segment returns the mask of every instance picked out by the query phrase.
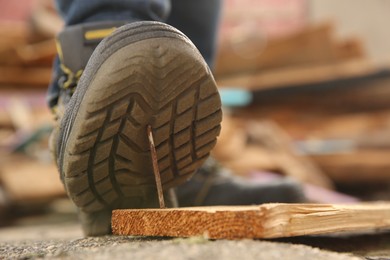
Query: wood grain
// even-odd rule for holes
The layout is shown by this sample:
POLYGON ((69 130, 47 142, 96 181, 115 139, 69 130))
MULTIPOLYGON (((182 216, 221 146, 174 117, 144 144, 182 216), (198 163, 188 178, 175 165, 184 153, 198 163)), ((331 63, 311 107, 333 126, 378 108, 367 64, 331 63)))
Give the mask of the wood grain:
POLYGON ((390 203, 376 204, 340 205, 320 204, 265 204, 257 206, 239 206, 201 207, 170 209, 113 210, 112 221, 112 229, 114 234, 119 235, 146 236, 187 237, 194 236, 205 236, 211 239, 233 239, 256 238, 275 238, 328 233, 346 231, 359 231, 383 228, 384 229, 390 228, 390 203))

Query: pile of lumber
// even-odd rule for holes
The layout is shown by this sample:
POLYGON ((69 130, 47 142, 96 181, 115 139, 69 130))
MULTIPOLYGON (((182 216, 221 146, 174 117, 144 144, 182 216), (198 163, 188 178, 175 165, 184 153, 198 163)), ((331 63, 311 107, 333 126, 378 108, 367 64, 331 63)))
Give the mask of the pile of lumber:
MULTIPOLYGON (((312 67, 318 65, 332 64, 332 65, 354 60, 365 59, 364 49, 360 40, 353 38, 342 40, 336 40, 334 36, 334 27, 331 23, 326 23, 315 26, 310 26, 303 30, 288 36, 267 41, 262 37, 258 38, 254 36, 246 40, 238 41, 226 41, 221 43, 219 50, 215 71, 216 77, 224 82, 235 77, 246 75, 262 75, 263 71, 272 69, 287 68, 295 68, 298 66, 307 66, 312 67)), ((260 82, 256 82, 257 87, 260 82)))
MULTIPOLYGON (((363 41, 357 38, 339 39, 335 35, 335 27, 329 24, 310 27, 294 35, 269 41, 266 45, 255 40, 241 43, 239 51, 229 42, 222 44, 216 70, 217 80, 221 88, 239 88, 248 92, 252 97, 252 104, 246 108, 235 109, 230 119, 244 129, 248 128, 243 122, 253 121, 258 122, 270 121, 284 131, 290 139, 290 144, 297 155, 310 161, 319 171, 333 182, 350 185, 370 183, 375 184, 389 183, 390 177, 390 161, 388 156, 390 152, 390 87, 390 64, 372 64, 365 54, 363 41)), ((216 156, 229 156, 224 148, 229 146, 230 140, 221 138, 219 150, 225 152, 216 156)), ((273 154, 266 149, 261 153, 256 153, 260 158, 266 158, 273 154)), ((276 171, 288 175, 288 171, 279 170, 272 166, 276 171)), ((241 166, 242 171, 248 172, 247 168, 241 166)), ((274 157, 266 162, 276 161, 274 157)), ((270 165, 265 165, 264 169, 268 170, 270 165)), ((238 130, 230 130, 231 134, 238 130)), ((256 158, 255 154, 250 158, 256 158)), ((230 156, 234 157, 233 151, 230 156)))
POLYGON ((276 172, 292 178, 302 183, 306 183, 329 189, 333 186, 331 181, 323 171, 314 163, 309 159, 303 156, 296 154, 292 145, 292 141, 282 128, 271 121, 266 121, 258 122, 251 119, 239 120, 225 116, 222 125, 222 130, 218 143, 212 153, 215 158, 222 164, 233 172, 242 176, 246 176, 253 171, 259 171, 276 172))
POLYGON ((36 8, 31 15, 30 23, 20 22, 0 21, 0 86, 7 87, 11 87, 16 85, 27 87, 33 87, 37 86, 46 87, 50 81, 51 77, 51 68, 56 51, 54 36, 62 26, 62 23, 57 15, 53 11, 48 1, 40 1, 36 8))
POLYGON ((44 91, 32 91, 14 92, 2 90, 0 101, 0 226, 4 225, 17 219, 16 212, 9 215, 12 210, 25 213, 32 212, 36 212, 47 207, 52 201, 66 196, 64 189, 59 177, 58 171, 52 159, 52 155, 49 151, 48 144, 49 135, 51 131, 53 122, 51 113, 47 108, 44 91))

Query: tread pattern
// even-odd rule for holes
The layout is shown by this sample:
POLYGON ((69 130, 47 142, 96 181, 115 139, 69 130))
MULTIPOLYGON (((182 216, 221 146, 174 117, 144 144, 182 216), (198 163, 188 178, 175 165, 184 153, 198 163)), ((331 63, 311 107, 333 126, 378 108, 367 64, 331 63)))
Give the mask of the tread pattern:
POLYGON ((181 43, 172 52, 172 39, 157 40, 151 39, 151 47, 140 44, 136 47, 128 46, 113 54, 107 66, 103 64, 99 72, 90 86, 76 119, 65 149, 63 173, 68 194, 78 207, 87 212, 91 212, 109 208, 118 208, 126 200, 131 199, 140 206, 145 198, 155 197, 155 186, 152 165, 146 131, 146 125, 151 124, 153 129, 160 171, 164 189, 179 185, 188 179, 203 163, 216 143, 216 139, 219 134, 222 117, 220 98, 214 81, 205 64, 191 57, 182 56, 191 46, 181 43), (114 59, 118 65, 111 66, 114 59), (108 76, 116 81, 107 81, 108 76), (133 50, 140 47, 143 51, 133 50), (100 82, 106 80, 109 85, 100 82))

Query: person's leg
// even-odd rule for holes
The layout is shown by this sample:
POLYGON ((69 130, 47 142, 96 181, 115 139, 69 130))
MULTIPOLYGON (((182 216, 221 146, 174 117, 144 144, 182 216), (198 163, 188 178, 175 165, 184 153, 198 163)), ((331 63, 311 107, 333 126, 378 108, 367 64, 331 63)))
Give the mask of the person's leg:
POLYGON ((221 9, 221 0, 172 0, 172 6, 171 13, 166 22, 171 25, 180 30, 191 39, 191 40, 199 50, 211 69, 213 68, 218 31, 221 9))
MULTIPOLYGON (((58 11, 65 23, 65 27, 80 24, 92 22, 113 21, 129 21, 149 20, 162 21, 166 20, 170 12, 171 6, 170 0, 54 0, 58 11)), ((48 89, 48 93, 47 98, 49 107, 54 108, 58 102, 60 88, 58 83, 61 75, 60 62, 57 56, 53 64, 53 74, 51 83, 48 89)))
POLYGON ((102 21, 107 20, 111 21, 120 20, 146 20, 163 21, 168 17, 170 10, 170 0, 87 0, 56 0, 56 5, 67 26, 72 25, 94 21, 102 21))

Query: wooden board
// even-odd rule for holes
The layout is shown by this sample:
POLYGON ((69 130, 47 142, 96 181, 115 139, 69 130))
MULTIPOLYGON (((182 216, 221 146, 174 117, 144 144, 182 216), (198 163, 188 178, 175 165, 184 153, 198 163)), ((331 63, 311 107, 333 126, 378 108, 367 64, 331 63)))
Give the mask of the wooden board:
POLYGON ((57 168, 53 163, 41 163, 35 160, 22 155, 17 155, 7 156, 2 154, 0 161, 0 181, 10 201, 21 204, 22 203, 30 203, 36 201, 50 201, 59 197, 65 197, 65 191, 60 179, 57 168))
POLYGON ((380 150, 361 150, 348 153, 341 153, 317 155, 313 155, 309 157, 311 159, 321 167, 334 182, 349 184, 380 184, 389 182, 390 178, 390 153, 388 149, 380 150))
POLYGON ((256 34, 251 34, 248 38, 240 34, 226 42, 222 42, 219 47, 216 63, 215 73, 218 79, 219 76, 261 71, 262 70, 289 66, 326 64, 361 58, 365 57, 363 47, 359 40, 355 39, 351 39, 341 42, 335 41, 333 35, 333 26, 330 24, 322 24, 316 26, 310 27, 289 36, 269 41, 260 33, 256 34))
POLYGON ((223 87, 239 87, 251 90, 264 90, 269 89, 284 88, 287 86, 297 86, 307 84, 312 84, 322 82, 346 79, 356 77, 372 74, 381 69, 371 64, 366 58, 359 58, 328 64, 309 64, 298 66, 290 66, 269 70, 254 72, 256 73, 247 72, 236 75, 231 75, 223 77, 217 77, 218 86, 223 87))
POLYGON ((386 229, 390 228, 390 203, 376 204, 337 205, 321 204, 267 204, 256 206, 241 206, 201 207, 170 209, 113 210, 112 221, 112 232, 117 235, 152 236, 184 237, 197 236, 205 236, 211 239, 273 238, 320 234, 345 231, 361 231, 381 228, 386 229))
POLYGON ((292 145, 292 141, 286 132, 273 122, 269 121, 264 121, 256 122, 252 120, 246 120, 244 121, 231 118, 226 114, 222 123, 222 130, 217 144, 212 153, 214 158, 225 167, 240 175, 247 175, 254 171, 264 171, 279 172, 285 175, 293 178, 303 183, 308 183, 325 188, 331 189, 333 187, 332 183, 322 171, 314 164, 306 158, 298 155, 292 145))
POLYGON ((51 79, 52 75, 52 71, 51 67, 21 67, 9 66, 11 67, 5 66, 0 66, 0 85, 14 85, 37 86, 43 86, 47 87, 51 79))

